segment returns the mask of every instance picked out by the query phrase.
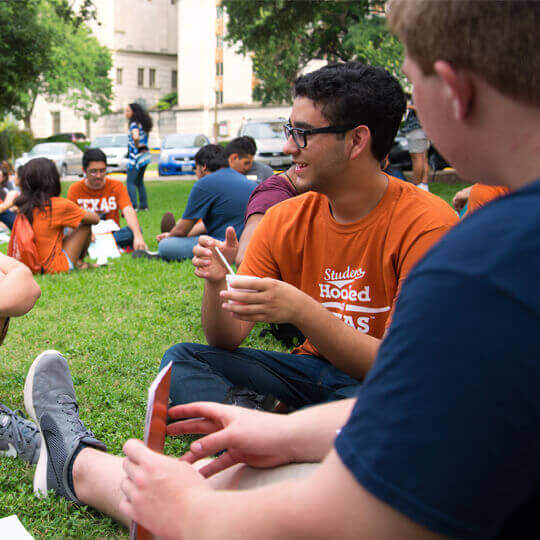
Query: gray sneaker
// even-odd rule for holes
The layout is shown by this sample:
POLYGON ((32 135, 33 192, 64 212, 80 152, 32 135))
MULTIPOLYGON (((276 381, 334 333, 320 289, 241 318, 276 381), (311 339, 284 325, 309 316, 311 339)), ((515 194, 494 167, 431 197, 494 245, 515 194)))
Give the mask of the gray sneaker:
POLYGON ((80 503, 73 490, 71 473, 72 461, 75 453, 81 444, 89 446, 105 451, 105 445, 96 439, 91 431, 87 430, 79 417, 75 393, 67 361, 58 351, 48 350, 39 355, 31 366, 26 379, 24 390, 25 407, 29 415, 37 424, 41 433, 41 450, 34 477, 34 493, 39 496, 46 496, 48 490, 52 489, 67 499, 80 503))
POLYGON ((37 463, 39 457, 40 451, 41 440, 38 429, 35 424, 27 419, 21 411, 13 411, 0 402, 0 455, 11 457, 18 457, 27 462, 33 464, 37 463))

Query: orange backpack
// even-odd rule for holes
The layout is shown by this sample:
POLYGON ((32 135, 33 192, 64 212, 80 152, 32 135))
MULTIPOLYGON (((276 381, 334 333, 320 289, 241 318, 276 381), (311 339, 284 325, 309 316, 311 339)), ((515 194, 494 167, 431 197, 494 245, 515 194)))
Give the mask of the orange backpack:
POLYGON ((8 255, 25 264, 34 274, 43 273, 43 268, 40 263, 38 254, 34 239, 34 232, 30 223, 24 215, 18 214, 16 217, 11 233, 8 249, 8 255))

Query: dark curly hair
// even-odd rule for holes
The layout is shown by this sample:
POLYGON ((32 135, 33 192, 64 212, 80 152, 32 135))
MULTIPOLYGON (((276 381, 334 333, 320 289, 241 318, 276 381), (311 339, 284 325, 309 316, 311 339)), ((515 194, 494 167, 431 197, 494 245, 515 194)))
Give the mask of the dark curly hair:
POLYGON ((229 166, 227 155, 224 148, 221 145, 209 144, 202 147, 196 154, 194 159, 196 163, 201 166, 205 166, 211 173, 219 169, 224 168, 229 166))
POLYGON ((20 181, 21 194, 16 198, 15 203, 21 212, 32 224, 33 220, 33 212, 36 207, 42 211, 51 205, 50 201, 51 197, 56 197, 60 195, 61 191, 60 177, 58 171, 54 162, 47 158, 35 158, 26 163, 21 172, 20 181))
POLYGON ((322 114, 331 125, 341 126, 354 125, 366 125, 370 130, 372 138, 371 152, 378 161, 382 160, 389 152, 406 108, 406 100, 399 82, 389 72, 382 68, 351 61, 344 63, 330 64, 320 69, 300 77, 294 82, 294 97, 306 97, 322 107, 322 114))
POLYGON ((130 103, 129 106, 133 113, 130 122, 135 122, 141 125, 143 129, 147 134, 151 131, 153 126, 153 122, 151 117, 148 113, 142 106, 137 103, 130 103))

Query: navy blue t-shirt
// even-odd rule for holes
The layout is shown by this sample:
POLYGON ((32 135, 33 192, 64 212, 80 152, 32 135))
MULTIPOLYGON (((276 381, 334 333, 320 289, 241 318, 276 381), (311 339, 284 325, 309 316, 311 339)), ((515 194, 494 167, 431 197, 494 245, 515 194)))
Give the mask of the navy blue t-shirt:
POLYGON ((225 239, 225 232, 228 226, 233 226, 239 238, 245 225, 243 219, 247 203, 251 194, 257 183, 249 180, 244 176, 230 168, 222 168, 198 180, 194 185, 190 193, 182 219, 203 219, 207 232, 211 237, 221 240, 225 239))
POLYGON ((447 234, 410 273, 399 297, 389 334, 382 343, 376 362, 363 385, 349 421, 336 440, 336 448, 344 464, 367 491, 415 521, 436 532, 459 538, 513 538, 538 537, 540 498, 540 180, 527 187, 495 201, 470 216, 447 234))

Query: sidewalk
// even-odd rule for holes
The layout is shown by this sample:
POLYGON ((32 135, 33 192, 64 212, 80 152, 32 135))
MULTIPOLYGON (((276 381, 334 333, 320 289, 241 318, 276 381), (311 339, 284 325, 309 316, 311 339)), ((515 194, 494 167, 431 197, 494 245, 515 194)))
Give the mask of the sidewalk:
MULTIPOLYGON (((183 181, 192 181, 197 179, 196 174, 189 175, 167 176, 159 176, 157 169, 152 171, 146 171, 144 177, 144 181, 183 181)), ((127 178, 125 173, 114 172, 107 175, 108 176, 115 179, 124 181, 127 178)))

